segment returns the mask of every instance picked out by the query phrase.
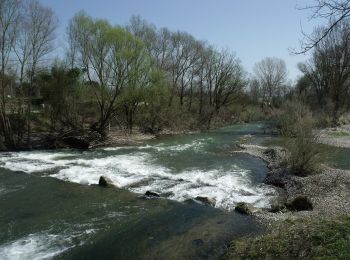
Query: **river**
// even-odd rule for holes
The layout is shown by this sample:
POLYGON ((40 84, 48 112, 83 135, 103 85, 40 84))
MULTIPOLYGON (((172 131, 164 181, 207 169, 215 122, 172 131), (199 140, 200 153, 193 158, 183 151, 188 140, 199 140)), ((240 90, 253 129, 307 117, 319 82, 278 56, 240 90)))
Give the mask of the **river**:
POLYGON ((259 207, 266 207, 275 193, 274 189, 262 183, 267 171, 265 164, 260 160, 245 154, 233 153, 234 141, 247 134, 255 135, 258 141, 266 137, 263 124, 243 124, 196 134, 165 137, 133 146, 104 148, 87 151, 61 150, 49 151, 13 152, 0 154, 0 259, 171 259, 215 259, 222 253, 228 241, 233 238, 259 231, 259 226, 253 218, 235 213, 233 209, 237 202, 247 202, 259 207), (103 188, 96 186, 101 175, 108 176, 119 189, 103 188), (207 206, 194 201, 195 196, 207 197, 215 200, 215 207, 207 206), (162 199, 146 199, 142 196, 147 191, 160 192, 162 199))

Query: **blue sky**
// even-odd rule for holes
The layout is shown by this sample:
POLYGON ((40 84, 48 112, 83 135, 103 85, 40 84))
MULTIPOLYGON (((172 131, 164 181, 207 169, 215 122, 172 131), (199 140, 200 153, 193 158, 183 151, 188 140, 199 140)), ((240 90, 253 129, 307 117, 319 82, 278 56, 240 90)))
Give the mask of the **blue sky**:
POLYGON ((125 25, 132 15, 138 15, 159 27, 167 27, 173 30, 186 31, 201 40, 206 40, 210 43, 220 48, 228 48, 235 52, 248 72, 252 72, 254 64, 267 56, 281 58, 286 61, 290 79, 295 79, 299 73, 296 63, 307 60, 308 55, 291 55, 289 48, 298 48, 302 29, 307 32, 311 32, 316 23, 315 21, 308 21, 311 12, 295 8, 304 6, 308 3, 312 3, 312 0, 182 0, 53 0, 39 0, 43 4, 52 8, 60 20, 59 36, 61 40, 59 46, 63 46, 66 28, 68 22, 77 11, 84 10, 90 15, 97 18, 105 18, 113 24, 125 25))

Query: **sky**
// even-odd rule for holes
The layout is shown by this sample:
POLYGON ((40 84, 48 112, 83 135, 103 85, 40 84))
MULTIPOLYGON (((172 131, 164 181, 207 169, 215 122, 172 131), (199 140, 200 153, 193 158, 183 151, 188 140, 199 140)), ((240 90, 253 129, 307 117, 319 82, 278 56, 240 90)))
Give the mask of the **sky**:
POLYGON ((172 30, 186 31, 199 40, 205 40, 219 48, 227 48, 236 53, 248 73, 252 73, 254 64, 266 57, 276 57, 285 60, 289 74, 289 79, 294 80, 301 74, 297 67, 298 63, 307 60, 309 55, 292 55, 291 50, 300 47, 300 41, 302 37, 302 31, 310 34, 319 21, 310 21, 310 10, 299 10, 304 6, 313 2, 312 0, 123 0, 38 0, 43 4, 53 9, 60 22, 58 31, 59 43, 58 49, 63 49, 67 24, 74 14, 83 10, 92 17, 108 19, 112 25, 126 25, 132 15, 139 15, 144 19, 158 27, 166 27, 172 30))

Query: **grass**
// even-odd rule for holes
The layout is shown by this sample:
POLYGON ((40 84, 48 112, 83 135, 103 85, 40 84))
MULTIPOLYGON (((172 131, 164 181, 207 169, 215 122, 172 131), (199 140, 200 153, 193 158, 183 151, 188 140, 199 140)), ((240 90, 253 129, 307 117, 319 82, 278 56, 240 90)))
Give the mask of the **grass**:
POLYGON ((233 241, 228 251, 222 259, 350 259, 350 217, 343 217, 332 220, 322 220, 318 219, 308 220, 292 220, 281 221, 274 224, 272 226, 266 234, 256 237, 249 237, 233 241))

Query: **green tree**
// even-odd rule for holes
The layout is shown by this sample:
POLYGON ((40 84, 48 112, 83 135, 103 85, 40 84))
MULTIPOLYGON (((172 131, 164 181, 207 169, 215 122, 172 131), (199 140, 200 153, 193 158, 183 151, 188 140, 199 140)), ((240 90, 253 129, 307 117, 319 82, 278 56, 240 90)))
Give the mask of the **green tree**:
POLYGON ((83 13, 78 13, 73 19, 70 24, 69 30, 71 35, 74 42, 71 46, 77 46, 79 57, 78 61, 83 67, 87 77, 90 82, 95 81, 99 83, 94 87, 95 96, 100 110, 99 120, 92 126, 92 130, 97 131, 104 139, 108 126, 113 118, 117 113, 121 107, 127 116, 127 123, 129 131, 132 132, 133 119, 133 115, 138 105, 142 100, 142 90, 149 82, 149 73, 151 69, 145 46, 142 41, 134 36, 129 32, 122 28, 117 26, 113 27, 107 21, 99 19, 95 20, 83 13))
POLYGON ((155 134, 162 130, 168 119, 168 102, 170 95, 170 89, 166 83, 165 73, 159 69, 157 70, 153 70, 150 76, 150 83, 149 87, 145 89, 144 94, 144 101, 143 105, 141 109, 142 115, 141 125, 142 131, 151 133, 155 134))

